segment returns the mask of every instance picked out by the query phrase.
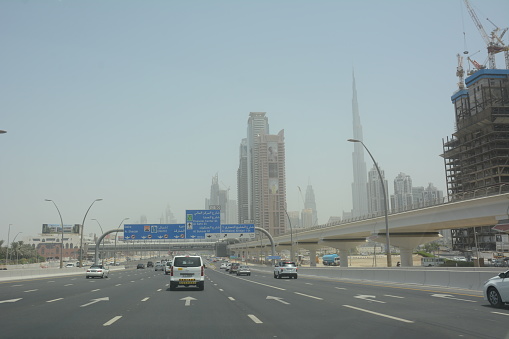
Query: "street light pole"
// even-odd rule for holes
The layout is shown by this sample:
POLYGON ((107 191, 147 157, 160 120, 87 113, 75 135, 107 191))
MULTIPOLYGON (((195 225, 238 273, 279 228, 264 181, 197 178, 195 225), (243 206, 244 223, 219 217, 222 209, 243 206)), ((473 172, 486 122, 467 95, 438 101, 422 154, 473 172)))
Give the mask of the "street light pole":
POLYGON ((361 143, 366 150, 370 156, 375 166, 379 176, 381 182, 384 205, 385 222, 386 234, 386 249, 387 263, 387 267, 392 267, 392 260, 390 250, 390 238, 389 234, 388 215, 388 211, 386 191, 385 189, 384 180, 381 174, 381 172, 374 158, 369 150, 361 140, 353 139, 349 139, 346 141, 353 142, 357 142, 361 143))
POLYGON ((294 262, 293 242, 293 229, 292 227, 290 218, 286 209, 285 207, 285 212, 287 216, 289 222, 290 228, 291 241, 290 248, 290 261, 294 262))
POLYGON ((64 229, 62 217, 60 212, 56 204, 53 200, 49 199, 45 199, 45 201, 48 201, 53 203, 57 210, 60 217, 61 223, 61 244, 60 263, 60 269, 64 268, 63 267, 63 253, 64 247, 63 243, 64 239, 64 229))
POLYGON ((95 202, 103 200, 104 199, 97 199, 95 200, 94 200, 87 210, 83 219, 83 221, 81 227, 80 243, 80 247, 79 252, 80 250, 79 265, 81 267, 83 267, 83 240, 84 226, 87 214, 95 202))
MULTIPOLYGON (((102 256, 101 254, 102 264, 104 264, 104 253, 105 255, 104 246, 104 237, 102 240, 102 247, 103 249, 102 254, 103 252, 102 256)), ((104 232, 101 225, 97 219, 92 219, 90 220, 95 220, 98 224, 101 230, 101 235, 105 234, 104 233, 104 232)))
MULTIPOLYGON (((18 232, 14 238, 13 241, 14 244, 15 242, 15 241, 17 237, 20 233, 24 233, 22 232, 18 232)), ((19 250, 17 245, 16 248, 16 254, 18 254, 19 250)), ((16 261, 16 266, 18 263, 16 259, 16 261)))
POLYGON ((6 252, 6 265, 8 265, 9 253, 10 237, 10 226, 13 224, 9 224, 8 235, 7 247, 6 252))
MULTIPOLYGON (((116 251, 117 237, 117 233, 115 233, 115 237, 114 254, 114 266, 116 266, 116 251)), ((117 229, 121 227, 122 223, 127 220, 129 220, 129 218, 124 218, 120 223, 118 227, 117 228, 117 229)))

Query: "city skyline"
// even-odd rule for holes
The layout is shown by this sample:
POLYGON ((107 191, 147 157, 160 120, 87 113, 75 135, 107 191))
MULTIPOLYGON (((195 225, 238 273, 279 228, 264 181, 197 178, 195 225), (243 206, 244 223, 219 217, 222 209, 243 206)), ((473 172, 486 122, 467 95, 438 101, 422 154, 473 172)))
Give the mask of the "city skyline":
MULTIPOLYGON (((0 84, 2 92, 0 129, 8 132, 0 135, 0 239, 7 240, 7 227, 11 224, 11 234, 36 234, 43 224, 59 224, 58 212, 46 199, 52 199, 61 210, 64 224, 80 224, 90 203, 97 199, 85 222, 85 233, 100 231, 95 218, 106 228, 114 228, 127 216, 134 221, 144 214, 150 224, 159 222, 168 205, 178 222, 183 222, 186 209, 203 209, 203 199, 210 194, 210 177, 217 172, 236 200, 239 141, 246 136, 246 116, 251 112, 268 112, 272 125, 285 131, 286 165, 286 198, 289 212, 304 209, 299 189, 312 181, 320 225, 352 208, 352 143, 347 142, 352 136, 352 72, 355 68, 357 94, 362 118, 363 140, 391 182, 401 171, 411 176, 415 186, 427 187, 430 182, 446 193, 442 139, 455 131, 454 107, 449 98, 457 88, 456 54, 465 51, 465 31, 470 53, 482 50, 475 58, 484 63, 484 44, 469 16, 457 3, 436 1, 426 3, 364 2, 275 2, 235 3, 224 1, 186 3, 172 2, 149 5, 135 0, 119 8, 115 2, 39 2, 2 2, 5 53, 0 56, 4 71, 0 84), (251 24, 263 17, 264 25, 251 24)), ((505 28, 509 4, 505 1, 470 1, 494 22, 505 28)), ((373 164, 365 158, 367 168, 373 164)))

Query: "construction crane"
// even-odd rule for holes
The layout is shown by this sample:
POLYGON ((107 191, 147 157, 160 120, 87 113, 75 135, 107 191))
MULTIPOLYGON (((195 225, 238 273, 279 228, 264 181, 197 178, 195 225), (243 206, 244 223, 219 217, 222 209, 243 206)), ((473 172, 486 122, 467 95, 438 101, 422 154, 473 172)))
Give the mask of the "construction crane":
POLYGON ((458 64, 456 73, 456 77, 457 75, 459 79, 458 86, 459 90, 461 90, 465 89, 464 77, 463 60, 463 55, 462 57, 459 53, 457 54, 458 64))
POLYGON ((504 29, 499 37, 498 33, 501 29, 495 25, 493 26, 497 27, 491 32, 491 37, 487 34, 483 26, 479 20, 474 10, 471 6, 469 0, 464 0, 464 2, 470 15, 482 37, 487 47, 488 54, 489 68, 492 69, 496 69, 496 65, 495 56, 497 53, 504 52, 505 56, 505 60, 506 68, 509 69, 509 46, 505 46, 502 40, 504 34, 505 34, 508 28, 504 29))

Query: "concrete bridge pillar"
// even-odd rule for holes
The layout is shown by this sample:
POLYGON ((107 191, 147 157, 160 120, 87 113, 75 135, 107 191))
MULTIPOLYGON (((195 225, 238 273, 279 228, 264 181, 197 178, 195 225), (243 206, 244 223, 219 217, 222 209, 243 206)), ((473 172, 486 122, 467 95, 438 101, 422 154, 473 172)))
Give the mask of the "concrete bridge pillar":
POLYGON ((322 246, 326 246, 338 249, 339 250, 340 262, 340 267, 348 267, 349 261, 349 251, 359 245, 366 242, 366 238, 359 238, 357 239, 323 239, 319 242, 322 246))
MULTIPOLYGON (((413 263, 412 254, 414 249, 419 245, 434 241, 443 237, 437 232, 422 232, 420 233, 389 233, 390 239, 390 245, 396 247, 400 249, 401 262, 401 266, 406 267, 412 267, 413 263)), ((370 238, 374 241, 381 243, 386 243, 386 233, 379 233, 376 235, 372 235, 370 238)), ((393 262, 393 267, 397 264, 393 262)))

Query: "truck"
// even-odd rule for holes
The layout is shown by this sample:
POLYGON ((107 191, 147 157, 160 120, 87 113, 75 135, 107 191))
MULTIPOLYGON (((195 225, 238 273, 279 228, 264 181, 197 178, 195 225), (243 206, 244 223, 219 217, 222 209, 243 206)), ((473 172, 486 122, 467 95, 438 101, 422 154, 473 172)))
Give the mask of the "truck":
POLYGON ((323 265, 330 266, 340 266, 340 259, 338 255, 336 254, 329 254, 327 255, 323 255, 322 260, 323 265))

